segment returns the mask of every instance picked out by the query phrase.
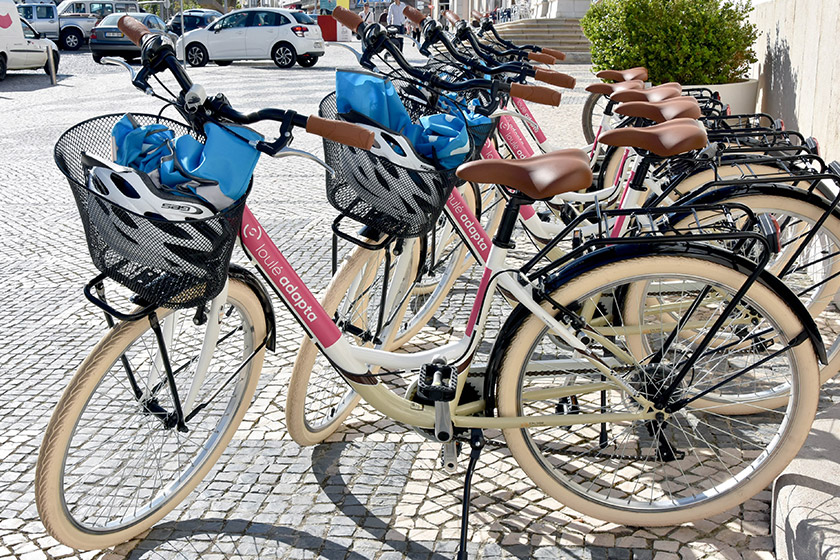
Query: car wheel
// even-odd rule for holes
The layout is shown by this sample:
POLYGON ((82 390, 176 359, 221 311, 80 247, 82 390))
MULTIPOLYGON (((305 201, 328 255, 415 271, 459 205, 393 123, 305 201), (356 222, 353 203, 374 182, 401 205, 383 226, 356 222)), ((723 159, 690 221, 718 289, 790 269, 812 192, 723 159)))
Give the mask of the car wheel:
POLYGON ((100 64, 103 57, 103 55, 94 53, 93 52, 92 57, 95 63, 100 64))
MULTIPOLYGON (((59 53, 54 51, 53 54, 53 62, 56 76, 58 75, 58 71, 59 67, 60 57, 59 53)), ((43 67, 45 72, 48 76, 51 74, 50 69, 49 57, 43 67)))
POLYGON ((195 67, 204 67, 208 62, 208 54, 206 48, 202 45, 198 43, 192 43, 187 46, 186 55, 186 59, 189 65, 195 67))
POLYGON ((319 57, 308 55, 303 55, 298 58, 297 62, 300 66, 305 67, 310 67, 314 66, 317 62, 319 57))
POLYGON ((63 49, 71 51, 77 50, 81 47, 83 40, 82 34, 78 30, 70 29, 62 33, 60 42, 63 49))
POLYGON ((6 76, 7 68, 7 64, 6 59, 4 54, 0 54, 0 81, 4 80, 6 76))
POLYGON ((271 53, 272 59, 277 66, 281 68, 290 68, 295 64, 297 57, 295 50, 289 43, 279 43, 273 48, 271 53))
POLYGON ((215 61, 214 61, 216 65, 221 66, 227 66, 231 64, 232 64, 233 61, 229 60, 217 60, 215 61))

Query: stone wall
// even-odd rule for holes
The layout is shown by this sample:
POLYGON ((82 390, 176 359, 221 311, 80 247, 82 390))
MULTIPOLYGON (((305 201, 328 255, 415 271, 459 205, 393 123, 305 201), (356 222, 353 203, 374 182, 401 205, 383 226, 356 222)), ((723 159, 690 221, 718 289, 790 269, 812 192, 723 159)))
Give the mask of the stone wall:
POLYGON ((755 8, 751 18, 761 32, 756 47, 758 62, 753 69, 753 76, 759 78, 759 109, 772 115, 783 118, 788 129, 800 130, 805 136, 815 136, 820 143, 822 156, 828 161, 840 158, 840 42, 837 37, 840 26, 840 3, 836 0, 752 0, 755 8))

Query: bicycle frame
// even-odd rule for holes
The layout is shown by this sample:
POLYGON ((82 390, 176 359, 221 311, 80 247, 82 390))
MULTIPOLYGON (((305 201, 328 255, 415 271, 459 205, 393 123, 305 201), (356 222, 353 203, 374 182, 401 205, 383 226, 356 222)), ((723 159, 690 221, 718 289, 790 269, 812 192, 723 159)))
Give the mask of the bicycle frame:
MULTIPOLYGON (((351 386, 368 402, 382 413, 400 422, 423 428, 434 428, 434 407, 426 407, 396 395, 373 376, 368 375, 370 365, 399 370, 417 369, 439 357, 444 359, 459 372, 458 392, 463 388, 472 357, 481 337, 496 286, 500 285, 552 329, 555 334, 589 361, 588 366, 597 368, 605 378, 605 382, 592 384, 591 391, 603 390, 608 385, 625 391, 641 404, 640 412, 608 415, 556 415, 535 419, 527 417, 496 418, 471 416, 484 408, 483 400, 457 407, 458 398, 451 402, 452 424, 457 427, 492 428, 511 428, 535 425, 571 425, 583 423, 651 419, 655 417, 649 402, 613 373, 609 365, 591 353, 569 328, 558 321, 532 297, 534 284, 520 285, 520 277, 504 267, 507 249, 491 244, 488 236, 459 193, 454 189, 446 208, 471 250, 477 255, 486 255, 486 263, 464 336, 459 340, 435 349, 406 354, 353 346, 341 334, 338 328, 247 207, 244 212, 240 238, 243 249, 294 316, 351 386)), ((581 386, 573 386, 557 389, 558 398, 567 392, 580 394, 581 386)))

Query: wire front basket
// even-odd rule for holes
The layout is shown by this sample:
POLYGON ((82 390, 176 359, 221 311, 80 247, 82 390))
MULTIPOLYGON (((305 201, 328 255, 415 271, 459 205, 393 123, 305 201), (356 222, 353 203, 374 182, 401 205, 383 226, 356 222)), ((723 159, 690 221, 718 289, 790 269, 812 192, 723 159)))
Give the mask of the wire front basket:
MULTIPOLYGON (((246 196, 213 217, 188 221, 169 221, 156 216, 144 216, 125 209, 87 188, 86 174, 81 161, 83 152, 112 160, 111 130, 123 114, 113 114, 94 118, 73 126, 59 138, 54 151, 55 161, 68 180, 83 222, 89 251, 94 264, 104 274, 135 292, 144 304, 175 308, 195 307, 213 298, 223 289, 232 252, 241 223, 246 196)), ((173 130, 176 136, 190 134, 202 142, 204 138, 184 124, 154 115, 132 114, 139 125, 162 124, 173 130)))
MULTIPOLYGON (((440 214, 455 183, 454 170, 443 169, 430 171, 420 171, 403 167, 375 154, 325 139, 324 144, 326 163, 334 169, 335 175, 327 174, 327 197, 331 204, 344 215, 386 234, 404 238, 421 236, 431 230, 440 214)), ((423 116, 441 112, 437 107, 423 101, 422 97, 409 95, 410 85, 395 80, 395 86, 402 99, 411 120, 416 123, 423 116)), ((337 110, 335 93, 330 93, 320 104, 319 115, 325 118, 342 119, 337 110)))

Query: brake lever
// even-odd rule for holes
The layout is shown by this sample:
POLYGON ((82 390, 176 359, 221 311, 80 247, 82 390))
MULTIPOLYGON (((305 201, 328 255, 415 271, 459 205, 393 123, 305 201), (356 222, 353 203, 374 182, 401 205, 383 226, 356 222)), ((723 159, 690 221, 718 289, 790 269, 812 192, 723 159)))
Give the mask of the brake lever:
POLYGON ((113 65, 117 66, 121 66, 128 70, 131 76, 132 81, 134 81, 136 74, 134 67, 127 63, 125 60, 114 57, 102 57, 101 62, 105 64, 113 65))
POLYGON ((415 46, 418 50, 420 50, 421 44, 417 42, 414 38, 408 35, 402 34, 396 34, 395 37, 397 37, 410 40, 415 46))
POLYGON ((313 161, 326 169, 331 175, 335 176, 335 170, 318 157, 308 152, 301 150, 291 148, 287 146, 283 148, 276 154, 272 157, 278 158, 287 157, 301 157, 313 161))
POLYGON ((534 128, 538 128, 539 126, 536 122, 529 118, 517 112, 509 110, 498 109, 490 114, 488 118, 495 118, 503 116, 508 116, 521 119, 522 120, 529 124, 534 128))
POLYGON ((326 45, 331 46, 342 47, 352 52, 356 58, 359 63, 362 57, 362 53, 356 50, 348 45, 342 43, 336 42, 327 42, 326 45))

